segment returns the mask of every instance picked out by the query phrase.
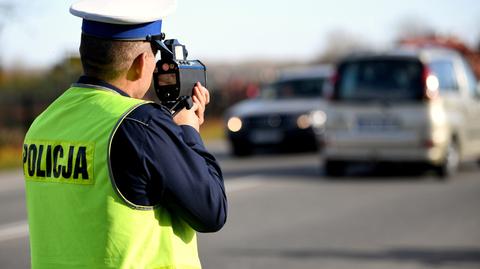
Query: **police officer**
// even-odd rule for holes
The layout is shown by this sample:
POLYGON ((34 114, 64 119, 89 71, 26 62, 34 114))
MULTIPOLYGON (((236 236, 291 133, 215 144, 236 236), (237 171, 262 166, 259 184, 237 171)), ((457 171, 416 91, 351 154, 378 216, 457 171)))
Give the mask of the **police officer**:
POLYGON ((154 103, 142 100, 150 85, 155 63, 155 52, 146 37, 160 35, 162 19, 175 8, 175 0, 85 0, 74 4, 70 10, 72 14, 83 18, 80 52, 84 75, 47 108, 34 122, 25 137, 23 156, 30 237, 32 268, 200 268, 196 242, 196 232, 215 232, 222 228, 226 220, 227 204, 221 170, 214 157, 206 151, 198 132, 209 97, 208 90, 199 84, 194 86, 193 95, 194 107, 189 110, 183 110, 173 118, 167 109, 154 103))

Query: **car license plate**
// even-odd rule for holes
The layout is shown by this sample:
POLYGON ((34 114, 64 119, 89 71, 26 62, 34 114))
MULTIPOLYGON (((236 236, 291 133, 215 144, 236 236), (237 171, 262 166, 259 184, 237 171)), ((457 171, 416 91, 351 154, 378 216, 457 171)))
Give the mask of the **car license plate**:
POLYGON ((399 123, 397 119, 386 117, 360 117, 358 118, 357 119, 357 127, 359 131, 394 131, 399 129, 399 123))
POLYGON ((253 131, 250 136, 251 141, 254 143, 262 144, 262 143, 266 144, 267 143, 279 143, 283 139, 283 135, 281 132, 274 130, 256 130, 258 131, 253 131))

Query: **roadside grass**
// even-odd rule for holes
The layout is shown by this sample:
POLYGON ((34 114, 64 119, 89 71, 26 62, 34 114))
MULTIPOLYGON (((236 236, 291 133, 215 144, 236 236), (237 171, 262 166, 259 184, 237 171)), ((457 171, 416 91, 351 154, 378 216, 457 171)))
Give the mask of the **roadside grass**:
POLYGON ((211 119, 206 119, 204 123, 200 128, 200 132, 202 139, 206 142, 215 140, 224 139, 225 135, 224 132, 222 119, 218 118, 209 118, 211 119))
MULTIPOLYGON (((0 147, 0 170, 6 170, 11 169, 20 168, 22 164, 22 150, 20 146, 4 145, 0 147)), ((221 119, 207 119, 204 123, 201 128, 201 137, 205 142, 223 139, 224 135, 223 124, 221 119)))
POLYGON ((20 168, 22 162, 21 158, 22 154, 22 150, 21 147, 9 146, 4 146, 0 148, 0 170, 5 170, 9 169, 20 168))

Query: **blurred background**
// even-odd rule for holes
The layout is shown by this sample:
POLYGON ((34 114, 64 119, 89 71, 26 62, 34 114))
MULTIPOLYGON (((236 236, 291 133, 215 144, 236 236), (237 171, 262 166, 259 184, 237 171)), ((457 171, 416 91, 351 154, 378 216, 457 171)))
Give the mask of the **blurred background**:
MULTIPOLYGON (((204 268, 480 268, 480 183, 479 178, 480 144, 480 4, 474 0, 384 1, 380 0, 294 1, 261 1, 179 0, 177 12, 164 20, 163 29, 168 38, 177 38, 188 47, 189 59, 201 59, 208 66, 208 86, 212 96, 202 134, 207 147, 218 159, 223 169, 230 203, 229 219, 225 228, 217 234, 201 235, 198 241, 204 268)), ((0 0, 0 268, 29 268, 28 238, 20 157, 24 134, 36 116, 83 74, 78 52, 81 20, 67 12, 73 0, 0 0)))

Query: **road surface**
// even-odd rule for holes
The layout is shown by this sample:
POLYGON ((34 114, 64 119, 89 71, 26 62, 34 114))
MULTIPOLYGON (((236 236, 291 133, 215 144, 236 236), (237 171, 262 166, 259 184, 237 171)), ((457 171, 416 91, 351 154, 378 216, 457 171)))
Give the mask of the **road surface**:
MULTIPOLYGON (((199 246, 203 268, 233 269, 254 268, 291 268, 298 269, 335 268, 393 268, 465 268, 480 269, 480 169, 472 165, 466 165, 457 177, 446 183, 438 182, 434 176, 427 174, 414 176, 398 171, 389 171, 382 173, 353 173, 341 179, 330 179, 322 176, 319 156, 314 153, 281 154, 267 153, 241 159, 229 157, 224 144, 219 142, 208 145, 220 161, 225 174, 229 203, 228 223, 220 233, 199 235, 199 246)), ((28 239, 22 178, 19 171, 0 172, 0 268, 29 268, 28 239)))

